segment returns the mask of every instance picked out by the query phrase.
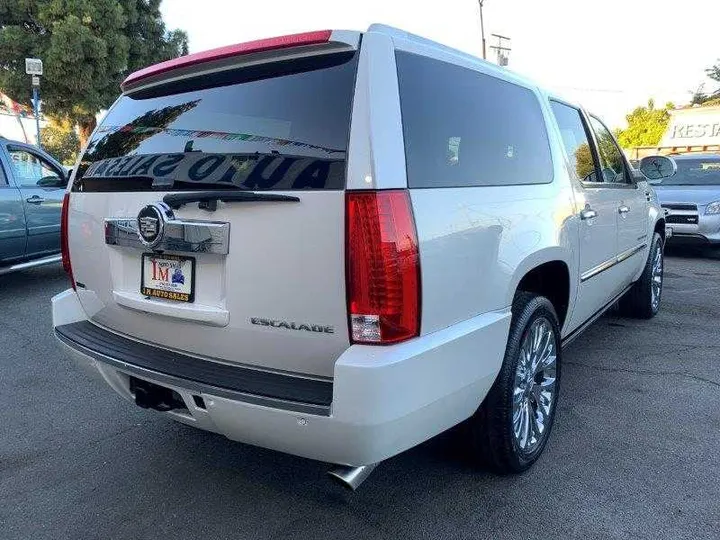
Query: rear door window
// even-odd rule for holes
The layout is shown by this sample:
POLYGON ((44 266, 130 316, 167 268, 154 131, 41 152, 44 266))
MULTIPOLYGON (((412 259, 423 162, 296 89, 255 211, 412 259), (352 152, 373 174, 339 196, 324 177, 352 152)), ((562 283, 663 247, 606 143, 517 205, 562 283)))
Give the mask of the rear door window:
POLYGON ((576 179, 585 182, 596 183, 603 180, 598 176, 594 153, 590 141, 589 132, 579 110, 575 108, 556 101, 550 101, 551 108, 557 122, 570 165, 576 179))
POLYGON ((612 134, 599 119, 591 116, 590 122, 596 137, 601 171, 605 183, 614 184, 630 184, 630 178, 626 168, 622 152, 616 143, 612 134))
POLYGON ((551 154, 545 122, 537 96, 530 89, 459 66, 405 52, 398 51, 396 55, 408 179, 411 188, 539 184, 551 182, 553 174, 551 154))
POLYGON ((345 188, 345 168, 357 60, 355 54, 344 53, 292 62, 281 62, 208 75, 122 96, 111 109, 92 137, 78 169, 73 187, 74 191, 168 191, 226 189, 257 190, 338 189, 345 188))

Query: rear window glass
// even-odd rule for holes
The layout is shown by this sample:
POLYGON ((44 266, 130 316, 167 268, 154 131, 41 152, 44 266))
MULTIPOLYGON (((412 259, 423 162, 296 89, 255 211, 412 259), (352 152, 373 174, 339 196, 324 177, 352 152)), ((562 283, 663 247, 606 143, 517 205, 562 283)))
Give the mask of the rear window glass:
POLYGON ((73 187, 74 191, 177 191, 219 189, 264 190, 343 189, 345 185, 346 159, 357 57, 349 53, 305 60, 300 64, 280 63, 225 72, 121 97, 111 109, 92 137, 77 172, 73 187))
POLYGON ((549 142, 544 120, 537 97, 531 90, 466 68, 404 52, 396 54, 409 186, 414 188, 538 184, 551 182, 553 173, 549 142))

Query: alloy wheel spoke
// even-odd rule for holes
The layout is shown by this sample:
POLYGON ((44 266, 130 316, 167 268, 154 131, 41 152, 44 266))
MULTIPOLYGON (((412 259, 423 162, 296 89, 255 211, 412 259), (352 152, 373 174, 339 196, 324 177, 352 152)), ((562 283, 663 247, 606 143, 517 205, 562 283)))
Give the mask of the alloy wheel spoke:
POLYGON ((524 393, 523 389, 516 386, 514 390, 513 397, 513 407, 514 409, 520 405, 521 404, 524 397, 524 393))
POLYGON ((545 318, 537 318, 527 331, 520 348, 518 361, 515 373, 512 397, 512 425, 514 437, 519 448, 527 452, 532 451, 543 439, 555 396, 557 367, 557 351, 556 337, 551 323, 545 318))
POLYGON ((657 309, 659 303, 662 290, 663 270, 663 265, 662 252, 660 247, 658 247, 655 253, 653 263, 651 279, 651 301, 653 309, 657 309))
POLYGON ((553 351, 552 334, 548 329, 544 334, 543 344, 541 352, 538 355, 534 368, 535 373, 544 366, 551 355, 553 351))
POLYGON ((544 370, 555 366, 557 358, 557 355, 555 354, 554 345, 551 345, 546 356, 545 356, 539 366, 544 370))
POLYGON ((533 415, 532 413, 531 426, 532 432, 535 442, 538 442, 541 438, 544 431, 545 415, 538 409, 533 415))
POLYGON ((522 448, 526 448, 528 444, 529 440, 530 430, 530 416, 529 403, 526 399, 522 406, 522 419, 521 430, 520 445, 522 448))
POLYGON ((532 393, 535 401, 537 405, 538 412, 542 413, 543 417, 549 413, 552 401, 552 396, 551 392, 541 385, 535 385, 533 388, 532 393))
POLYGON ((516 439, 519 439, 522 420, 522 406, 518 406, 513 413, 513 429, 516 439))

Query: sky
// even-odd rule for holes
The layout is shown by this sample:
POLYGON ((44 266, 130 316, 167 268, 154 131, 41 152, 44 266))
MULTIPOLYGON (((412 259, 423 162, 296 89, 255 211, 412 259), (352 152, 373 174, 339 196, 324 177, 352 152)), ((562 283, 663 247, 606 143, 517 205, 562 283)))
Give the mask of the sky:
MULTIPOLYGON (((715 88, 703 71, 720 60, 720 0, 592 0, 483 0, 488 59, 494 59, 492 33, 511 37, 509 68, 581 104, 602 117, 613 127, 623 127, 626 113, 652 97, 659 106, 671 101, 677 105, 686 105, 693 90, 705 81, 707 89, 715 88)), ((161 8, 168 29, 180 28, 189 32, 190 52, 256 39, 318 29, 365 30, 373 22, 388 24, 478 56, 482 54, 478 0, 353 0, 260 0, 164 0, 161 8)))

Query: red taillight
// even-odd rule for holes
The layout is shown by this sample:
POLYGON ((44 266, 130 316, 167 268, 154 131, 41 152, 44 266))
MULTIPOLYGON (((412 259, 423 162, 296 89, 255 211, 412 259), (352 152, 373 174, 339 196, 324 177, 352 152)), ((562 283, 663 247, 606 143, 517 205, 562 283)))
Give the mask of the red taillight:
POLYGON ((68 233, 69 198, 70 193, 65 193, 63 200, 61 211, 61 246, 62 262, 63 268, 68 275, 74 290, 76 288, 73 276, 69 250, 68 233))
POLYGON ((420 321, 420 267, 418 243, 409 195, 405 190, 347 192, 346 197, 347 233, 346 239, 348 308, 351 338, 354 343, 381 344, 396 343, 419 335, 420 321))
POLYGON ((258 40, 214 49, 183 56, 147 67, 132 73, 120 84, 123 90, 146 78, 178 69, 208 62, 220 60, 235 56, 297 46, 321 44, 329 41, 332 33, 329 29, 258 40))

